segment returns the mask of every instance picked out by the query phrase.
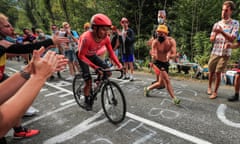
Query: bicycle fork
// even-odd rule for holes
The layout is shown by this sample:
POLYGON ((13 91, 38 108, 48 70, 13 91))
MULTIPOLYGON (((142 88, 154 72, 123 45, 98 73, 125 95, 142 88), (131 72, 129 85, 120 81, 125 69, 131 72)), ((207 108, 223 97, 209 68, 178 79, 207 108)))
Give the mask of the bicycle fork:
POLYGON ((117 103, 117 102, 115 98, 115 93, 113 91, 112 84, 110 83, 108 83, 106 88, 107 100, 108 104, 109 104, 113 105, 111 104, 116 105, 117 103))

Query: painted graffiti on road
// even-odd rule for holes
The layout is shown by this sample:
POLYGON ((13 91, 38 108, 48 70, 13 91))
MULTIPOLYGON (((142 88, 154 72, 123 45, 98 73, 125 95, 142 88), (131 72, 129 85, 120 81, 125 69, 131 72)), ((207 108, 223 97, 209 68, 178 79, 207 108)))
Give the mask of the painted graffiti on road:
MULTIPOLYGON (((216 114, 217 112, 217 117, 225 124, 232 127, 239 128, 240 128, 240 121, 239 123, 235 122, 232 121, 228 119, 225 115, 225 114, 227 107, 225 104, 220 104, 218 108, 216 114)), ((238 114, 239 116, 239 112, 237 112, 238 114)))

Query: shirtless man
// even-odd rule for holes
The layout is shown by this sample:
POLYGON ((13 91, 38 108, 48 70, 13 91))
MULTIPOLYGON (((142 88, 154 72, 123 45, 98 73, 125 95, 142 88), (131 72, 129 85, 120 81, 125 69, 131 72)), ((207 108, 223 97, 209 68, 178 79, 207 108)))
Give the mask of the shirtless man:
POLYGON ((144 96, 148 96, 151 89, 158 88, 161 82, 162 79, 164 83, 164 84, 170 95, 173 100, 174 104, 178 104, 181 102, 180 101, 174 94, 172 86, 171 86, 168 74, 169 65, 168 60, 171 58, 175 58, 176 56, 176 42, 172 37, 168 37, 168 30, 167 26, 163 25, 159 25, 157 29, 157 38, 153 40, 152 45, 151 55, 154 60, 153 65, 154 63, 154 67, 157 67, 161 72, 160 71, 158 82, 155 83, 149 86, 144 88, 144 96))

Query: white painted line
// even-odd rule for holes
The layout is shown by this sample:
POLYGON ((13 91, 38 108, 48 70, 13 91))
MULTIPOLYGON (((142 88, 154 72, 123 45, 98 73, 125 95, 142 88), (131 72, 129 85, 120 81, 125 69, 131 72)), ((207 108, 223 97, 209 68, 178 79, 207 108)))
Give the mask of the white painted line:
POLYGON ((239 128, 240 128, 240 123, 236 123, 231 121, 227 119, 225 115, 225 111, 227 108, 228 107, 224 104, 220 104, 218 108, 216 113, 218 118, 225 124, 232 127, 239 128))
POLYGON ((39 91, 42 92, 47 91, 49 89, 43 88, 39 91))
POLYGON ((29 124, 44 118, 51 115, 55 115, 54 114, 64 110, 75 105, 76 105, 76 103, 72 103, 72 104, 67 105, 54 110, 41 115, 42 116, 36 117, 35 117, 32 119, 23 123, 22 125, 25 126, 29 124))
POLYGON ((66 94, 59 95, 60 99, 61 98, 72 95, 73 94, 71 93, 72 94, 68 93, 66 94))
POLYGON ((106 118, 105 118, 101 120, 95 121, 96 120, 103 114, 103 111, 100 111, 93 116, 82 122, 71 129, 63 132, 63 133, 60 134, 50 138, 51 139, 45 140, 43 144, 50 144, 63 143, 68 140, 73 138, 78 135, 82 133, 99 125, 109 120, 106 118))
POLYGON ((52 92, 45 95, 44 94, 45 97, 54 96, 58 94, 62 93, 62 91, 55 91, 57 92, 52 92))
POLYGON ((65 89, 57 86, 48 82, 45 83, 45 84, 59 90, 63 92, 70 93, 68 94, 72 94, 74 93, 70 90, 65 89))
POLYGON ((149 120, 127 112, 127 114, 126 114, 128 117, 141 122, 152 127, 156 128, 160 130, 171 134, 184 139, 191 142, 198 144, 212 144, 212 143, 207 141, 193 136, 179 131, 171 128, 149 120))
POLYGON ((19 72, 17 70, 10 67, 8 67, 6 68, 14 72, 19 72))
POLYGON ((72 100, 68 100, 59 104, 62 106, 67 105, 72 103, 76 103, 75 99, 70 99, 72 100))

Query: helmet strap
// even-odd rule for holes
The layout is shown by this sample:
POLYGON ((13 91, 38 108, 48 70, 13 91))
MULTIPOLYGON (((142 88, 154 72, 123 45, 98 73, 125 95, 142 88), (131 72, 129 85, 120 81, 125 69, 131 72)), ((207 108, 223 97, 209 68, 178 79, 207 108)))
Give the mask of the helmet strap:
POLYGON ((94 39, 98 42, 99 42, 101 38, 100 37, 98 33, 99 29, 99 28, 100 27, 96 26, 96 35, 95 33, 96 39, 94 39))

